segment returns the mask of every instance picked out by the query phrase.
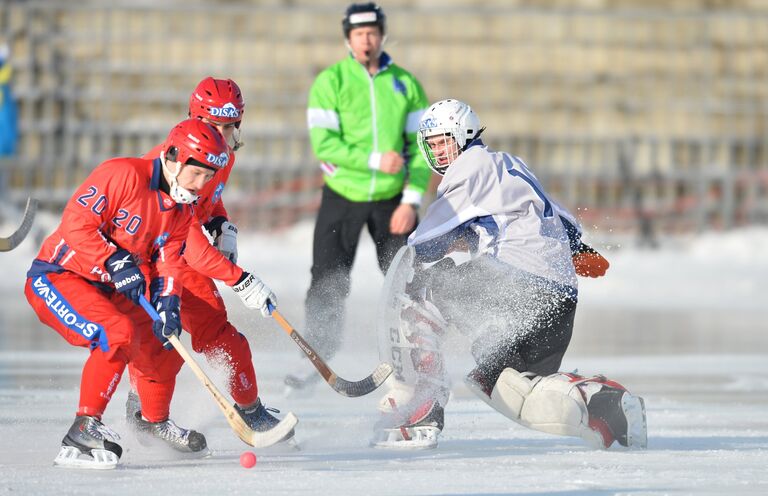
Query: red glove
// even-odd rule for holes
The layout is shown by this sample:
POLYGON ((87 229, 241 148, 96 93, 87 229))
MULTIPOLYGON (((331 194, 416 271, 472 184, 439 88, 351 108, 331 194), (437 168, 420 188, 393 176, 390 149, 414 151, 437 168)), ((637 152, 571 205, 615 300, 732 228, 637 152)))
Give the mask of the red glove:
POLYGON ((581 243, 577 252, 573 254, 572 259, 576 274, 583 277, 590 277, 595 278, 604 276, 610 265, 608 261, 598 252, 588 245, 581 243))

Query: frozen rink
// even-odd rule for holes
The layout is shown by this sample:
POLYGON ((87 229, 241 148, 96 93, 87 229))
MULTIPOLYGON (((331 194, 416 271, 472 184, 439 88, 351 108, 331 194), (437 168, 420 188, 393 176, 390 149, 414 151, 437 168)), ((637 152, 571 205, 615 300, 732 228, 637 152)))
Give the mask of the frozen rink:
MULTIPOLYGON (((298 452, 275 448, 258 451, 258 465, 249 471, 239 466, 239 455, 248 447, 235 437, 210 397, 186 367, 181 373, 171 415, 181 425, 203 431, 214 453, 210 459, 181 459, 166 450, 142 447, 125 427, 123 413, 128 381, 122 382, 105 417, 105 423, 123 435, 124 455, 120 469, 105 472, 56 469, 51 464, 77 405, 79 374, 86 352, 72 347, 37 322, 22 295, 23 275, 37 249, 30 239, 15 251, 0 256, 0 494, 162 494, 318 494, 350 495, 533 494, 768 494, 768 303, 768 229, 751 229, 725 235, 709 235, 667 244, 659 251, 640 251, 630 247, 599 247, 613 264, 603 280, 583 280, 573 343, 562 368, 584 374, 603 373, 646 399, 650 444, 647 451, 590 451, 577 439, 551 436, 520 428, 471 395, 460 379, 470 366, 467 357, 455 351, 448 353, 449 369, 454 380, 453 397, 446 409, 446 426, 436 450, 404 452, 368 448, 379 392, 357 399, 342 398, 321 382, 310 397, 283 397, 282 376, 308 366, 276 323, 246 311, 225 287, 233 323, 251 339, 261 394, 266 404, 298 415, 298 452)), ((303 319, 302 301, 309 279, 311 224, 303 224, 291 230, 268 236, 241 236, 240 263, 260 275, 277 293, 282 314, 300 330, 303 319)), ((372 317, 382 276, 376 272, 370 243, 367 234, 354 272, 352 295, 349 302, 348 342, 331 365, 339 375, 354 381, 369 373, 378 361, 372 317)), ((222 374, 204 365, 218 384, 223 386, 222 374)), ((464 344, 458 337, 449 343, 457 350, 464 344)))

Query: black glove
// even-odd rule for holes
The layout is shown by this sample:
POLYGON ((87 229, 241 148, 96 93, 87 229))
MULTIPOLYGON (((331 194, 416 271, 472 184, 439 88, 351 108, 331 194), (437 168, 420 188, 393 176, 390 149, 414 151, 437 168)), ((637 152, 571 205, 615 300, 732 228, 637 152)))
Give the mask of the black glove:
POLYGON ((146 286, 144 277, 135 262, 131 254, 126 249, 119 249, 111 256, 107 260, 105 265, 110 275, 116 290, 138 305, 140 296, 144 294, 146 286))
POLYGON ((159 315, 161 320, 157 320, 153 322, 153 332, 158 339, 163 343, 163 347, 168 350, 172 349, 173 345, 167 340, 174 335, 178 337, 182 329, 180 317, 180 298, 176 295, 167 296, 159 297, 154 304, 155 308, 159 315))

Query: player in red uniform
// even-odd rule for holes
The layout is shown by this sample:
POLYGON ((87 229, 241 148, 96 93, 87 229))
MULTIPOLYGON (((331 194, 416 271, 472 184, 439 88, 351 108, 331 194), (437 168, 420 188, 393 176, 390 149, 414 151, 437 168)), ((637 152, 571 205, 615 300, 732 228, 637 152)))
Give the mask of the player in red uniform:
MULTIPOLYGON (((183 285, 181 318, 184 329, 191 335, 193 350, 204 355, 214 365, 220 365, 223 359, 228 369, 228 388, 242 415, 251 428, 258 431, 268 430, 279 422, 264 406, 260 399, 250 347, 245 337, 229 322, 224 302, 213 280, 218 279, 238 290, 239 286, 257 287, 263 304, 260 308, 264 316, 271 314, 266 307, 267 299, 276 304, 276 297, 258 278, 245 272, 235 264, 237 260, 237 227, 230 221, 221 196, 234 163, 234 153, 242 144, 239 140, 239 129, 245 106, 242 94, 237 84, 233 80, 208 77, 199 83, 190 97, 189 108, 190 117, 215 126, 222 134, 231 148, 228 162, 212 181, 200 190, 195 209, 195 217, 214 240, 213 248, 203 235, 199 225, 195 223, 190 230, 184 257, 188 264, 181 276, 183 285), (212 262, 208 252, 217 250, 221 253, 220 259, 212 262)), ((126 405, 128 420, 142 426, 142 417, 149 406, 144 395, 131 392, 126 405)), ((165 404, 166 412, 171 401, 172 388, 159 391, 161 385, 154 383, 149 387, 139 388, 139 392, 153 390, 152 398, 165 404)), ((132 381, 141 384, 143 377, 131 368, 132 381)), ((157 146, 144 157, 156 157, 162 150, 157 146)), ((182 363, 180 357, 174 356, 176 371, 180 370, 182 363)))
MULTIPOLYGON (((120 438, 100 421, 128 361, 146 378, 159 377, 164 363, 149 361, 150 354, 140 352, 140 348, 153 344, 161 347, 170 335, 180 333, 179 302, 182 275, 185 265, 182 255, 193 218, 190 202, 229 160, 229 149, 222 135, 214 128, 196 119, 189 119, 174 126, 165 143, 163 156, 154 160, 134 158, 115 158, 100 164, 76 191, 65 207, 60 225, 44 242, 27 275, 25 296, 41 321, 61 334, 70 344, 88 348, 90 353, 82 372, 79 405, 74 423, 63 440, 55 464, 91 468, 115 468, 123 451, 115 441, 120 438), (145 293, 146 281, 150 281, 150 299, 163 320, 153 323, 137 303, 145 293)), ((205 448, 205 440, 200 434, 177 426, 166 416, 151 420, 166 429, 181 432, 192 450, 205 448)))

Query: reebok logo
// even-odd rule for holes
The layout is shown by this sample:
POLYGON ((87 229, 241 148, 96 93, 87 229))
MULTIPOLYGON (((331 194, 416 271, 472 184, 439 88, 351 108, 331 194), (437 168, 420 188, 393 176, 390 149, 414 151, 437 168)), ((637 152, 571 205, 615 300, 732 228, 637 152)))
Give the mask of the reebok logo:
POLYGON ((126 256, 120 259, 119 259, 109 263, 112 267, 112 271, 113 273, 123 269, 127 264, 133 264, 132 256, 128 253, 126 256))
POLYGON ((142 275, 140 274, 134 274, 132 275, 114 283, 116 289, 120 290, 123 287, 137 281, 142 279, 142 275))

